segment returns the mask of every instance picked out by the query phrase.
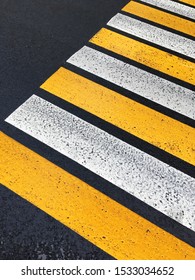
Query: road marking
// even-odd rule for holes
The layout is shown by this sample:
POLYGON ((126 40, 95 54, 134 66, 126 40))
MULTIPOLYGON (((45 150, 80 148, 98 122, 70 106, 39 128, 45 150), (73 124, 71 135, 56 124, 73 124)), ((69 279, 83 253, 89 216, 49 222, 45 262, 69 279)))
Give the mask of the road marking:
POLYGON ((122 14, 116 14, 107 24, 110 26, 127 33, 138 37, 158 45, 185 55, 191 57, 195 59, 195 41, 186 38, 165 30, 154 26, 150 24, 141 21, 124 15, 122 14))
POLYGON ((195 20, 195 12, 194 8, 184 5, 181 3, 176 2, 168 0, 142 0, 141 2, 147 3, 155 6, 166 10, 177 14, 183 16, 190 18, 195 20))
MULTIPOLYGON (((188 89, 167 80, 159 77, 134 66, 123 62, 119 60, 91 48, 85 46, 77 52, 66 61, 82 69, 100 77, 106 80, 144 97, 164 106, 177 112, 187 116, 194 119, 195 115, 195 96, 194 92, 188 89)), ((128 94, 131 96, 131 93, 128 94)))
POLYGON ((191 5, 194 6, 195 6, 195 0, 180 0, 180 2, 186 3, 191 5))
POLYGON ((139 3, 132 1, 126 5, 126 6, 121 10, 126 12, 131 13, 140 17, 168 27, 187 34, 193 36, 195 36, 195 23, 191 21, 183 19, 177 16, 164 12, 148 6, 144 5, 144 3, 139 3))
POLYGON ((0 154, 1 158, 0 173, 1 182, 11 190, 50 215, 79 234, 117 259, 195 259, 195 254, 194 248, 154 225, 140 216, 116 202, 84 182, 55 165, 4 134, 0 131, 0 154))
MULTIPOLYGON (((195 206, 194 200, 195 194, 195 179, 128 144, 85 121, 35 95, 33 95, 22 105, 7 118, 6 121, 64 155, 68 157, 122 189, 184 225, 189 228, 195 230, 194 216, 195 206)), ((191 148, 189 148, 189 157, 191 154, 191 148)), ((173 142, 173 149, 177 148, 173 142)))
POLYGON ((189 61, 181 58, 146 44, 138 41, 134 39, 129 38, 120 34, 104 28, 103 28, 89 41, 92 43, 106 49, 123 56, 150 67, 157 70, 186 82, 190 83, 194 85, 195 83, 195 63, 189 61))
MULTIPOLYGON (((195 259, 195 249, 131 211, 64 170, 58 167, 0 132, 0 153, 2 160, 0 166, 0 179, 3 184, 18 194, 114 257, 120 259, 195 259)), ((37 96, 33 95, 5 120, 9 123, 88 169, 195 232, 195 179, 115 137, 87 122, 37 96)), ((195 129, 147 107, 61 67, 58 71, 43 84, 42 88, 71 103, 105 120, 191 164, 195 164, 195 129)), ((195 95, 193 91, 95 50, 85 46, 70 58, 68 62, 80 68, 188 117, 195 119, 195 95)), ((103 28, 90 42, 167 74, 194 85, 195 81, 195 71, 193 63, 132 39, 103 28)), ((142 0, 169 11, 167 13, 132 0, 123 10, 193 36, 195 35, 194 23, 181 17, 195 18, 195 10, 185 5, 167 0, 142 0), (175 17, 170 12, 180 14, 175 17), (134 7, 143 7, 140 11, 134 7)), ((123 31, 188 56, 194 57, 193 41, 186 38, 123 15, 118 14, 107 24, 123 31)))
POLYGON ((195 154, 193 150, 195 146, 193 142, 195 138, 195 130, 191 127, 173 119, 130 99, 78 75, 64 68, 61 68, 48 79, 41 87, 43 89, 89 112, 95 115, 148 142, 178 157, 191 162, 192 164, 195 163, 195 154), (170 127, 172 128, 170 132, 170 127))

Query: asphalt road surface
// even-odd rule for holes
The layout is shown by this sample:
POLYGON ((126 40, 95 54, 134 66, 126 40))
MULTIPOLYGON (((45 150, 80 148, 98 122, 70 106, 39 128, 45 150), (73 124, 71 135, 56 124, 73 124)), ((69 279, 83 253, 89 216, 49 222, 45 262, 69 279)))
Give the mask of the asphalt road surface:
POLYGON ((0 140, 0 154, 1 158, 0 173, 0 259, 194 259, 195 233, 195 140, 195 100, 194 95, 195 73, 195 5, 193 0, 180 1, 148 0, 139 1, 95 0, 16 1, 2 0, 0 4, 0 49, 1 65, 0 88, 0 121, 1 125, 0 140))

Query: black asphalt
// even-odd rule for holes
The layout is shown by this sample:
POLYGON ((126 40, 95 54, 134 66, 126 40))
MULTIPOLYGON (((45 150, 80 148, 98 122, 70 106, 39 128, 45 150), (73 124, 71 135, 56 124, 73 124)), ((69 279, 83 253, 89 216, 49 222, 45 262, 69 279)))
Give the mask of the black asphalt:
MULTIPOLYGON (((0 59, 1 63, 0 72, 0 116, 1 130, 4 125, 3 121, 10 114, 29 97, 36 92, 40 85, 55 71, 62 65, 64 61, 80 48, 117 12, 129 1, 125 0, 51 0, 45 1, 41 0, 0 0, 0 59)), ((111 259, 113 258, 78 235, 21 198, 3 186, 0 186, 0 259, 111 259)))
MULTIPOLYGON (((66 170, 126 207, 130 209, 189 244, 195 247, 195 233, 163 214, 122 190, 75 162, 59 153, 14 127, 4 122, 4 119, 33 94, 40 96, 58 106, 74 114, 128 143, 188 174, 195 178, 195 167, 120 129, 83 110, 40 89, 40 85, 62 65, 77 73, 116 91, 123 95, 128 97, 128 91, 66 63, 67 59, 84 45, 89 45, 88 40, 115 14, 130 0, 29 0, 0 0, 0 57, 1 61, 0 86, 0 129, 8 135, 57 165, 66 170)), ((0 259, 113 259, 107 254, 80 236, 6 188, 0 185, 0 259)), ((194 121, 132 93, 131 98, 156 110, 194 127, 194 121)), ((139 64, 138 66, 157 75, 164 75, 139 64)), ((129 63, 127 59, 120 56, 119 59, 129 63)), ((166 75, 167 80, 173 78, 166 75)), ((134 61, 129 62, 136 65, 134 61)), ((117 58, 116 54, 111 54, 117 58)))

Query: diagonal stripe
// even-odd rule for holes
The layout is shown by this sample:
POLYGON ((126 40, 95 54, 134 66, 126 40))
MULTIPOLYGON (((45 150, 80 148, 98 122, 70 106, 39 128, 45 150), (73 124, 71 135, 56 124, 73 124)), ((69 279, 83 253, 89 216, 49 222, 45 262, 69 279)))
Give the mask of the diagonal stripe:
POLYGON ((186 60, 170 54, 164 51, 160 50, 156 48, 127 37, 107 29, 102 28, 90 41, 92 43, 109 50, 113 52, 128 58, 157 70, 174 77, 194 85, 195 83, 195 63, 186 60))
MULTIPOLYGON (((70 229, 36 207, 25 199, 22 198, 8 188, 0 184, 1 225, 0 236, 0 260, 27 260, 40 260, 43 255, 41 254, 45 254, 45 259, 50 260, 89 260, 93 259, 98 260, 111 260, 114 258, 70 229)), ((32 173, 29 177, 35 179, 36 175, 34 177, 34 170, 31 169, 32 173)), ((14 185, 14 191, 17 192, 17 187, 14 185)), ((32 165, 35 169, 38 165, 32 165)), ((0 179, 4 180, 0 174, 0 179)), ((18 144, 16 148, 21 147, 18 144)), ((0 150, 0 156, 3 154, 0 150)), ((16 165, 13 158, 13 164, 16 165)), ((2 142, 0 139, 0 147, 2 142)), ((0 165, 0 167, 1 172, 2 170, 0 165)), ((6 168, 4 170, 8 171, 6 168)))
POLYGON ((13 191, 47 213, 111 255, 119 259, 195 259, 195 254, 194 249, 190 246, 149 222, 88 185, 25 147, 2 133, 0 133, 0 154, 1 158, 0 171, 0 181, 13 191))
POLYGON ((68 59, 68 62, 115 84, 153 101, 173 110, 189 117, 195 120, 195 96, 194 92, 188 89, 164 79, 133 66, 125 63, 112 57, 88 47, 85 46, 68 59))
POLYGON ((180 2, 186 3, 191 5, 194 6, 195 6, 195 0, 180 0, 180 2))
POLYGON ((161 46, 166 48, 177 52, 193 58, 195 59, 195 41, 186 38, 165 30, 154 26, 150 24, 141 21, 121 14, 118 14, 112 18, 107 24, 110 26, 125 32, 161 46))
POLYGON ((103 119, 140 138, 168 152, 184 159, 188 159, 190 162, 195 164, 193 153, 188 154, 189 148, 192 152, 194 147, 193 140, 195 137, 195 129, 160 113, 106 88, 61 67, 57 72, 46 81, 41 87, 46 90, 87 111, 103 119))
POLYGON ((174 2, 170 0, 142 0, 142 2, 150 4, 155 6, 166 10, 177 14, 183 16, 187 17, 191 19, 195 19, 195 9, 194 9, 191 7, 186 6, 181 3, 174 2))
MULTIPOLYGON (((34 95, 10 115, 6 121, 51 147, 59 152, 75 161, 119 187, 184 225, 194 230, 195 228, 194 214, 195 204, 194 200, 195 194, 195 179, 185 174, 147 154, 77 117, 37 96, 34 95)), ((173 142, 172 149, 177 148, 173 142)))
POLYGON ((131 1, 130 3, 125 6, 122 10, 126 12, 131 13, 140 17, 165 26, 176 30, 187 34, 193 36, 195 36, 195 23, 191 21, 183 19, 179 17, 156 9, 137 2, 131 1))

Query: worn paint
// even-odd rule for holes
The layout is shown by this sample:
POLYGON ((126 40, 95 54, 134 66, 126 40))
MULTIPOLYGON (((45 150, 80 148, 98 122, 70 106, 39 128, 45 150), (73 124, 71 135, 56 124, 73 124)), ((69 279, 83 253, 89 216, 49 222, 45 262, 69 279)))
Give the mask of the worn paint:
POLYGON ((68 112, 37 96, 33 95, 13 113, 6 120, 6 121, 66 156, 119 187, 184 225, 194 230, 195 226, 194 200, 195 194, 195 179, 183 173, 138 149, 113 136, 91 124, 75 116, 68 112))
POLYGON ((153 8, 138 2, 131 1, 131 2, 126 5, 122 10, 123 11, 133 14, 140 17, 162 25, 173 29, 184 33, 193 36, 195 36, 195 23, 189 20, 187 20, 160 10, 153 8))
MULTIPOLYGON (((91 242, 118 259, 194 259, 195 255, 194 248, 179 240, 111 199, 75 177, 46 160, 0 132, 0 154, 3 160, 0 165, 0 182, 91 242)), ((189 228, 195 230, 194 208, 195 186, 195 179, 146 154, 50 103, 36 96, 33 96, 13 113, 7 120, 8 122, 91 170, 114 184, 189 228)), ((183 159, 194 164, 194 150, 193 142, 184 142, 193 138, 194 130, 188 131, 189 127, 118 94, 95 84, 86 79, 79 77, 72 87, 68 84, 65 90, 64 79, 60 76, 62 84, 50 85, 50 91, 76 105, 128 131, 132 133, 132 130, 146 133, 143 123, 147 124, 149 129, 153 128, 154 132, 149 134, 151 138, 161 135, 160 139, 167 148, 167 142, 162 141, 161 137, 168 137, 168 128, 173 126, 175 141, 172 145, 168 145, 168 151, 181 158, 183 150, 179 151, 178 136, 184 137, 181 143, 186 150, 183 159), (129 129, 129 118, 134 118, 139 109, 141 118, 134 119, 129 129), (85 80, 84 89, 80 88, 77 83, 81 81, 85 80), (125 114, 119 118, 122 104, 125 114), (95 109, 94 103, 98 101, 102 105, 95 109), (110 105, 106 107, 102 106, 105 101, 110 105), (163 122, 159 125, 161 115, 163 122), (80 95, 84 92, 85 99, 80 95), (91 98, 93 93, 97 98, 91 98), (89 86, 93 92, 89 92, 89 86), (151 118, 155 116, 155 121, 151 118), (75 89, 78 91, 76 96, 75 89)), ((121 79, 116 82, 116 76, 108 77, 112 82, 124 86, 132 79, 135 83, 131 87, 137 93, 177 111, 194 119, 193 99, 191 91, 118 60, 97 52, 92 53, 90 49, 85 47, 80 51, 87 55, 78 62, 77 54, 68 61, 76 65, 80 64, 89 71, 103 77, 117 70, 121 79), (159 91, 148 93, 140 93, 142 87, 149 86, 159 91), (94 58, 89 64, 89 54, 97 54, 97 66, 94 58), (102 66, 98 65, 100 57, 103 57, 102 66), (143 81, 138 79, 140 74, 144 74, 143 81), (193 102, 188 106, 184 106, 185 102, 189 103, 189 99, 193 102), (129 72, 125 70, 130 70, 133 77, 129 77, 129 72), (147 78, 152 79, 144 83, 147 78), (107 67, 101 72, 103 66, 107 67), (86 65, 82 65, 85 59, 86 65), (112 66, 116 64, 118 68, 112 66)), ((173 9, 176 14, 181 6, 170 1, 157 1, 146 0, 145 2, 154 2, 169 10, 173 9)), ((181 24, 185 23, 184 29, 188 29, 190 21, 180 19, 181 24)), ((189 17, 193 14, 188 8, 182 14, 189 17)), ((181 72, 186 78, 185 65, 181 72)), ((193 27, 187 34, 194 31, 193 27)), ((194 50, 189 50, 187 56, 194 50)), ((179 47, 181 54, 182 43, 179 47)), ((177 18, 169 14, 172 19, 177 18)), ((185 42, 190 41, 184 38, 185 42)), ((130 51, 126 50, 126 55, 130 51)), ((193 85, 194 80, 190 81, 193 85)))
POLYGON ((131 91, 137 94, 182 114, 194 119, 195 115, 195 105, 194 107, 195 97, 194 92, 186 88, 162 78, 145 71, 132 65, 123 62, 119 60, 100 52, 86 46, 85 46, 68 59, 67 62, 68 62, 82 69, 100 77, 106 80, 124 88, 130 91, 129 95, 131 98, 131 91))
MULTIPOLYGON (((189 39, 171 32, 165 30, 154 26, 152 25, 133 18, 127 16, 122 14, 116 14, 107 24, 110 26, 127 33, 143 39, 156 44, 163 47, 167 48, 168 50, 172 50, 177 52, 195 59, 195 41, 189 39)), ((195 24, 194 27, 195 29, 195 24)))
POLYGON ((195 12, 194 8, 190 7, 187 6, 177 2, 169 0, 142 0, 142 2, 150 4, 155 6, 166 10, 177 14, 183 16, 187 17, 191 19, 195 19, 195 12))
POLYGON ((60 68, 57 72, 48 79, 41 87, 46 90, 97 116, 148 142, 178 157, 195 164, 195 155, 193 151, 195 147, 194 143, 195 135, 195 130, 191 127, 173 119, 150 108, 117 93, 91 81, 76 74, 64 68, 60 68))
POLYGON ((0 131, 0 154, 1 158, 0 171, 0 182, 19 195, 50 215, 111 255, 118 259, 195 259, 195 253, 194 248, 161 229, 108 197, 72 175, 17 142, 4 134, 0 131))
POLYGON ((195 83, 195 64, 189 61, 178 57, 167 52, 161 50, 154 47, 138 41, 134 39, 129 38, 120 34, 104 28, 103 28, 89 41, 92 43, 118 54, 155 69, 171 76, 194 85, 195 83))

